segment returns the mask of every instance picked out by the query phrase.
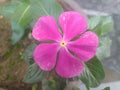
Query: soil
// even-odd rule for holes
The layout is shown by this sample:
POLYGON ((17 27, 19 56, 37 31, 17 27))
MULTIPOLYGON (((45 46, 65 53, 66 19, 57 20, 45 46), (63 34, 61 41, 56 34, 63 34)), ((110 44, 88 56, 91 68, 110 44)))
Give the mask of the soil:
POLYGON ((22 56, 25 48, 27 47, 30 42, 30 41, 27 37, 25 38, 15 45, 12 45, 10 39, 10 38, 12 34, 10 24, 10 20, 7 19, 2 16, 0 16, 0 43, 1 41, 0 46, 0 90, 31 90, 31 86, 33 85, 28 85, 22 82, 23 79, 27 68, 27 66, 22 56))

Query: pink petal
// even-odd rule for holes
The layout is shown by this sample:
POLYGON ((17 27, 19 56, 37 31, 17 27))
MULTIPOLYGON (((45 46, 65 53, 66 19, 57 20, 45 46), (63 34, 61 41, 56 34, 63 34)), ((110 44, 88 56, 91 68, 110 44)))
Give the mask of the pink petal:
POLYGON ((56 66, 56 70, 57 74, 64 78, 71 78, 76 76, 82 73, 82 72, 84 68, 84 66, 82 62, 76 58, 74 57, 68 52, 63 48, 60 50, 58 61, 56 66))
POLYGON ((82 35, 84 36, 82 36, 78 39, 69 43, 68 45, 68 49, 75 53, 81 60, 86 61, 91 60, 89 59, 93 58, 94 54, 95 55, 98 45, 98 38, 96 34, 90 31, 87 32, 82 35))
POLYGON ((42 16, 44 17, 40 17, 36 23, 32 31, 32 35, 35 39, 40 41, 43 40, 56 40, 60 38, 61 38, 60 33, 57 26, 56 22, 54 18, 50 16, 42 16))
POLYGON ((41 44, 37 46, 34 52, 34 59, 36 63, 41 69, 45 71, 49 71, 53 69, 56 63, 56 56, 58 49, 58 45, 56 44, 41 44))
POLYGON ((60 25, 62 29, 64 34, 64 38, 68 40, 70 40, 77 35, 82 33, 87 30, 87 26, 88 28, 87 23, 87 22, 85 18, 86 17, 83 17, 80 13, 72 11, 67 11, 69 12, 65 12, 60 15, 59 19, 60 25))

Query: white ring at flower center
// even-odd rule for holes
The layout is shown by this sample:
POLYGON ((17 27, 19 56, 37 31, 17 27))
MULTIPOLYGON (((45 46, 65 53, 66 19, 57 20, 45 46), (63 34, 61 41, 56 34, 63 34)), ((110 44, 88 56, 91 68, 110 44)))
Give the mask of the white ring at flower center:
POLYGON ((64 41, 61 41, 60 44, 61 47, 64 47, 68 44, 64 41))

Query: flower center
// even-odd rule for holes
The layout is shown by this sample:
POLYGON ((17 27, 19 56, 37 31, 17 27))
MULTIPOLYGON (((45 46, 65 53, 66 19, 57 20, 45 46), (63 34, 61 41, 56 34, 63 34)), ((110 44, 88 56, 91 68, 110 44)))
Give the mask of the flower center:
POLYGON ((61 41, 60 44, 61 47, 64 47, 68 44, 64 41, 61 41))

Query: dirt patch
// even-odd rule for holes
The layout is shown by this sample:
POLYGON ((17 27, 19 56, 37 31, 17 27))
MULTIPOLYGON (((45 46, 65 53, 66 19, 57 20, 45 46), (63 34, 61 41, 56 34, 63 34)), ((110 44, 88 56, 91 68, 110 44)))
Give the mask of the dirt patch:
POLYGON ((10 38, 12 34, 10 25, 10 21, 7 19, 1 16, 0 19, 0 43, 1 41, 0 46, 0 88, 5 88, 5 90, 31 90, 31 85, 24 84, 22 81, 26 72, 27 66, 24 60, 23 59, 23 53, 25 49, 30 43, 31 42, 27 37, 25 38, 15 45, 12 45, 10 41, 10 38))
POLYGON ((9 22, 9 20, 4 18, 3 16, 0 16, 0 43, 1 41, 0 46, 0 60, 1 60, 3 55, 7 52, 10 46, 9 42, 10 40, 11 32, 10 27, 11 29, 9 22))

